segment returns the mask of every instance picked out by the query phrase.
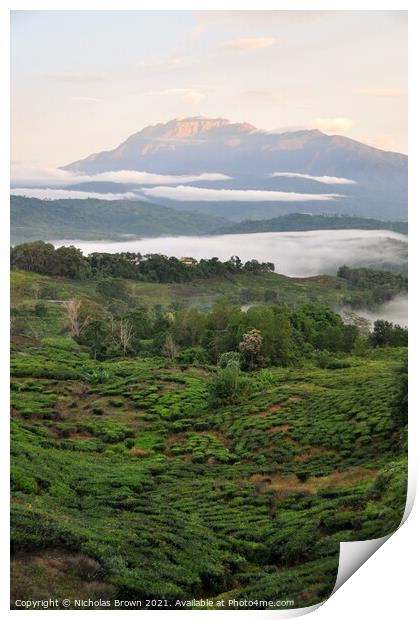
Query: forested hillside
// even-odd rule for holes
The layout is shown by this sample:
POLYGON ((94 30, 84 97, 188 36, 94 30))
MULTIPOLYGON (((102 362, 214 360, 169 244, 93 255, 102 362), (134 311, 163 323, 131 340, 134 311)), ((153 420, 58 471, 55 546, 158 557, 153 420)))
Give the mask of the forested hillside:
POLYGON ((408 233, 408 226, 407 222, 388 222, 375 219, 342 215, 317 215, 301 213, 293 213, 269 219, 257 220, 247 220, 228 225, 221 229, 222 234, 238 234, 247 233, 270 232, 300 231, 319 230, 357 229, 364 230, 390 230, 404 234, 408 233))
POLYGON ((241 234, 246 233, 345 229, 388 230, 407 234, 407 222, 389 222, 345 215, 312 215, 301 213, 288 214, 270 219, 260 219, 269 216, 264 214, 263 207, 254 207, 250 220, 234 222, 229 221, 224 214, 229 213, 228 209, 200 208, 196 211, 191 208, 184 210, 137 200, 60 199, 50 200, 11 195, 11 235, 12 243, 19 243, 25 241, 60 239, 123 239, 169 235, 241 234))
POLYGON ((150 203, 128 200, 67 199, 59 200, 43 200, 11 195, 11 238, 13 243, 39 239, 99 239, 103 238, 112 239, 130 236, 134 237, 185 234, 204 234, 212 232, 225 224, 226 220, 221 217, 203 213, 187 213, 150 203))

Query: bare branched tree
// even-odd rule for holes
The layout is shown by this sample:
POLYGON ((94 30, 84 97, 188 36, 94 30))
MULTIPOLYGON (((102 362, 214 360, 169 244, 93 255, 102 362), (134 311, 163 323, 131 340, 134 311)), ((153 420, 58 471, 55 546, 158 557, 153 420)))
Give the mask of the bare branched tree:
POLYGON ((80 337, 83 332, 91 321, 91 317, 89 316, 82 317, 81 309, 82 307, 82 303, 80 299, 74 298, 64 303, 63 306, 67 315, 70 332, 72 337, 76 338, 80 337))
POLYGON ((122 350, 124 356, 126 356, 131 344, 133 337, 133 328, 130 322, 121 318, 122 319, 116 320, 111 314, 109 318, 110 325, 110 329, 111 339, 114 347, 118 350, 122 350))
POLYGON ((166 337, 162 350, 163 354, 171 360, 173 360, 176 356, 178 352, 178 348, 174 340, 170 334, 169 333, 166 337))
POLYGON ((122 347, 123 352, 124 357, 130 347, 133 335, 133 329, 131 324, 127 320, 120 319, 119 330, 119 342, 121 347, 122 347))

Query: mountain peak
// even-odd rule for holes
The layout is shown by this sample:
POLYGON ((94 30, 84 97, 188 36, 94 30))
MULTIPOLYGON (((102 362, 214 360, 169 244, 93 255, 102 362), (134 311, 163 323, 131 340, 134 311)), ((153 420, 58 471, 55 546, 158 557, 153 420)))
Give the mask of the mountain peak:
POLYGON ((234 131, 243 132, 248 132, 253 131, 257 128, 248 123, 232 123, 227 119, 221 117, 215 118, 210 118, 202 116, 195 116, 193 117, 186 117, 173 119, 167 122, 149 126, 138 133, 134 136, 151 136, 161 138, 189 138, 198 135, 205 134, 211 131, 220 129, 229 128, 234 131))

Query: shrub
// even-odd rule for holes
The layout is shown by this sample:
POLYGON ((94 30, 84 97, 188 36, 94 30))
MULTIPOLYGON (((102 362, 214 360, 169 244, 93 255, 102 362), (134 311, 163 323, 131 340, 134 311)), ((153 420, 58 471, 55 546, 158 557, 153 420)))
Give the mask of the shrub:
POLYGON ((38 317, 45 317, 47 314, 47 308, 44 302, 40 301, 39 301, 35 304, 34 309, 34 314, 38 317))
POLYGON ((224 368, 219 369, 216 377, 209 386, 209 399, 212 404, 216 406, 227 404, 235 405, 241 402, 250 392, 252 384, 251 380, 240 370, 239 365, 235 362, 231 362, 224 368))
POLYGON ((119 408, 123 406, 123 400, 117 398, 113 398, 108 400, 109 405, 113 406, 111 407, 119 408))
POLYGON ((239 352, 235 351, 227 351, 229 352, 222 353, 219 358, 218 361, 218 366, 221 368, 225 368, 230 364, 228 363, 233 362, 239 364, 241 363, 241 356, 239 352))
POLYGON ((207 353, 203 347, 197 346, 195 347, 189 347, 184 349, 178 353, 176 359, 179 363, 188 365, 195 364, 208 364, 208 357, 207 353))

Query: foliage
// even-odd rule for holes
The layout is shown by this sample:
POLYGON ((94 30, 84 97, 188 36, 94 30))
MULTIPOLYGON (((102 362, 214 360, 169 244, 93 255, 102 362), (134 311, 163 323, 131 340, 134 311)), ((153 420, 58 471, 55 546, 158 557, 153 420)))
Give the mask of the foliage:
POLYGON ((253 370, 264 365, 265 361, 262 354, 263 342, 263 335, 259 330, 254 329, 249 332, 244 334, 242 340, 239 345, 239 350, 243 359, 243 367, 248 370, 253 370))
MULTIPOLYGON (((165 597, 171 603, 177 598, 208 596, 217 600, 234 587, 237 598, 264 598, 290 592, 296 606, 313 605, 332 591, 338 563, 339 541, 384 536, 398 526, 405 499, 405 461, 393 449, 394 424, 392 406, 398 385, 396 372, 405 351, 385 347, 355 361, 343 372, 312 367, 272 368, 244 374, 233 361, 213 378, 210 371, 193 365, 186 370, 166 367, 162 358, 93 361, 78 349, 60 348, 58 342, 35 347, 17 344, 13 355, 12 510, 15 588, 25 577, 35 593, 42 591, 43 573, 27 572, 40 553, 82 554, 97 564, 91 564, 115 595, 133 599, 165 597), (228 403, 208 404, 208 397, 217 381, 228 403), (232 397, 227 388, 239 386, 244 380, 245 397, 232 397), (61 368, 65 365, 69 380, 62 380, 61 368)), ((82 584, 90 572, 80 570, 82 584)))
POLYGON ((394 418, 397 426, 402 428, 407 425, 408 421, 408 360, 406 359, 398 371, 398 388, 394 399, 393 410, 394 418))
POLYGON ((297 213, 290 213, 269 219, 257 220, 248 220, 228 225, 222 228, 219 232, 225 234, 234 234, 245 233, 299 231, 343 229, 393 230, 400 233, 407 234, 408 230, 408 222, 386 222, 374 219, 358 217, 346 215, 320 215, 297 213))
POLYGON ((408 340, 408 331, 407 329, 384 320, 377 320, 374 324, 373 332, 370 334, 369 339, 373 347, 390 346, 407 346, 408 340))
POLYGON ((238 363, 234 361, 230 361, 226 367, 219 369, 216 376, 213 380, 209 387, 209 395, 210 401, 215 407, 221 405, 235 405, 242 401, 250 393, 252 381, 242 373, 238 363))
POLYGON ((226 219, 208 214, 193 212, 185 212, 146 202, 124 200, 76 199, 42 200, 34 198, 11 195, 11 233, 13 242, 31 241, 38 239, 66 239, 70 238, 85 239, 126 239, 126 235, 134 235, 138 237, 183 234, 203 234, 212 232, 225 224, 226 219))
POLYGON ((171 607, 176 600, 196 597, 254 599, 294 598, 296 608, 318 603, 331 593, 337 572, 340 541, 375 539, 394 531, 402 518, 406 487, 405 430, 406 386, 405 347, 373 346, 363 337, 360 347, 357 327, 345 325, 338 314, 324 302, 337 292, 336 283, 350 288, 344 280, 298 282, 270 273, 231 272, 227 280, 207 278, 203 283, 153 284, 132 280, 113 283, 106 257, 98 260, 100 276, 66 280, 26 271, 12 272, 13 318, 21 321, 21 334, 12 338, 12 505, 13 587, 40 599, 48 582, 49 596, 85 593, 93 599, 117 597, 129 600, 165 598, 171 607), (230 291, 253 288, 263 301, 265 288, 277 287, 280 300, 243 310, 231 299, 196 307, 196 295, 212 286, 230 291), (75 340, 68 332, 64 302, 78 299, 87 323, 75 340), (253 332, 257 333, 256 362, 248 372, 242 369, 239 345, 253 332), (133 301, 117 313, 109 307, 108 293, 124 296, 128 289, 133 301), (193 289, 188 307, 173 304, 189 290, 193 289), (169 359, 160 355, 168 340, 169 359), (57 579, 47 580, 52 565, 57 579), (316 304, 309 300, 313 292, 320 297, 316 304), (285 293, 293 303, 281 303, 285 293), (47 309, 35 312, 38 303, 47 309))
MULTIPOLYGON (((367 305, 371 306, 383 303, 389 301, 398 294, 406 294, 408 282, 406 276, 388 271, 384 271, 364 268, 351 268, 343 266, 338 269, 337 275, 350 283, 357 289, 368 295, 367 305)), ((361 296, 351 301, 347 299, 347 303, 351 305, 359 306, 361 302, 361 296)))
POLYGON ((50 243, 35 241, 14 246, 11 250, 11 269, 22 269, 48 275, 65 276, 69 278, 83 278, 92 277, 99 278, 98 291, 107 296, 121 298, 121 289, 123 285, 122 297, 130 297, 125 286, 113 278, 124 278, 152 282, 185 282, 198 278, 207 278, 243 272, 256 274, 274 271, 274 264, 252 260, 243 264, 238 257, 233 256, 230 260, 222 262, 215 257, 198 261, 192 260, 192 264, 187 264, 179 259, 158 254, 150 254, 143 256, 139 253, 128 252, 122 253, 93 253, 86 257, 82 255, 81 251, 73 246, 64 246, 56 248, 50 243))

